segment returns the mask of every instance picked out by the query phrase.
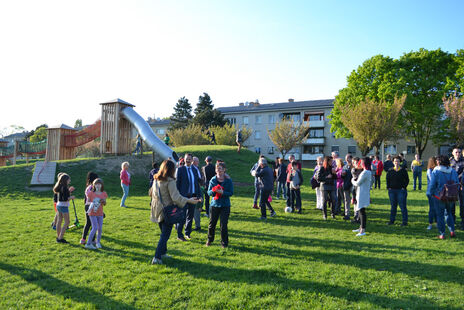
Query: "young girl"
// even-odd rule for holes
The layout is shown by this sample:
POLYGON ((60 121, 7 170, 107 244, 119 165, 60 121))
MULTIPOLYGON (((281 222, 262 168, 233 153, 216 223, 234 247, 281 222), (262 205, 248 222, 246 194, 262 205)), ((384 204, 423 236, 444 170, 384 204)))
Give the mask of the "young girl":
MULTIPOLYGON (((318 186, 312 188, 315 188, 316 194, 316 209, 321 210, 323 209, 322 202, 322 192, 319 185, 317 181, 315 181, 318 186)), ((315 176, 317 172, 322 166, 323 162, 323 158, 322 156, 318 156, 317 159, 317 165, 314 170, 314 173, 312 179, 316 180, 315 179, 315 176)), ((313 180, 312 183, 314 182, 313 180)))
POLYGON ((125 202, 127 198, 129 193, 129 189, 131 182, 130 180, 131 176, 129 172, 128 171, 129 167, 129 163, 124 161, 121 165, 120 180, 121 178, 121 186, 123 190, 123 196, 121 200, 120 207, 126 207, 125 202))
POLYGON ((103 182, 101 178, 96 178, 93 183, 93 187, 92 191, 88 195, 88 201, 90 201, 89 209, 87 211, 90 219, 92 228, 87 242, 84 248, 91 249, 98 249, 102 247, 100 242, 102 233, 103 215, 103 206, 106 205, 107 194, 104 190, 103 182), (95 247, 92 243, 92 240, 98 230, 95 247))
MULTIPOLYGON (((54 219, 52 222, 51 226, 53 230, 56 230, 56 225, 58 217, 57 207, 58 197, 57 193, 54 193, 53 201, 54 203, 54 208, 55 214, 54 219)), ((57 178, 58 180, 61 176, 62 175, 66 173, 61 172, 57 174, 57 178)), ((74 189, 74 187, 70 187, 70 191, 71 193, 74 189)))
MULTIPOLYGON (((86 223, 84 227, 82 237, 80 241, 81 244, 86 244, 86 238, 88 233, 91 226, 91 222, 89 216, 87 212, 91 203, 89 199, 88 200, 88 195, 93 189, 93 181, 98 178, 97 174, 93 172, 88 172, 86 186, 84 203, 85 205, 85 209, 86 223)), ((94 239, 91 241, 95 241, 95 237, 94 239)))
POLYGON ((71 196, 69 185, 71 181, 70 177, 66 174, 62 174, 59 178, 53 189, 54 193, 58 194, 57 195, 57 211, 58 215, 56 228, 57 236, 56 241, 59 243, 68 243, 63 237, 66 230, 69 225, 69 200, 76 198, 73 196, 71 196), (64 217, 64 224, 62 227, 61 225, 64 217))

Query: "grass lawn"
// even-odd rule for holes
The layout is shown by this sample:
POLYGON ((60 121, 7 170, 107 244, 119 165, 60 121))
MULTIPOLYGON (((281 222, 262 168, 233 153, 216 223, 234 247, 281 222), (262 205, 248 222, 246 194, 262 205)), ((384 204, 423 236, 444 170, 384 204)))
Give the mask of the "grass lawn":
MULTIPOLYGON (((386 190, 372 190, 373 205, 368 209, 367 236, 358 239, 351 230, 358 227, 341 219, 323 221, 320 211, 315 210, 315 192, 308 187, 311 170, 304 168, 305 186, 302 190, 303 214, 285 214, 283 200, 272 201, 278 215, 263 222, 259 220, 259 211, 252 209, 253 180, 248 173, 257 156, 249 151, 237 156, 232 147, 214 146, 197 146, 175 149, 179 153, 189 151, 203 159, 208 153, 227 162, 229 175, 240 185, 235 187, 229 225, 229 249, 223 250, 220 246, 219 228, 213 246, 205 248, 207 220, 202 216, 202 232, 192 232, 192 240, 184 243, 177 241, 173 232, 168 244, 168 252, 172 257, 161 266, 150 265, 160 233, 158 227, 149 220, 149 198, 147 194, 150 155, 146 160, 130 160, 132 168, 147 172, 134 175, 126 209, 120 208, 119 167, 106 164, 109 159, 94 159, 59 162, 58 171, 68 171, 76 188, 76 206, 80 223, 85 221, 82 201, 86 172, 96 170, 104 180, 109 197, 103 228, 102 249, 96 251, 86 250, 79 243, 82 229, 71 229, 64 236, 71 244, 57 244, 50 226, 53 216, 52 192, 31 192, 24 189, 30 182, 33 164, 0 168, 0 309, 42 308, 47 309, 321 309, 464 309, 464 232, 457 231, 457 239, 438 240, 436 227, 431 231, 426 231, 428 206, 424 191, 410 191, 408 195, 409 226, 400 228, 401 212, 397 215, 397 225, 387 226, 390 206, 386 190)), ((71 223, 75 219, 71 206, 71 223)))

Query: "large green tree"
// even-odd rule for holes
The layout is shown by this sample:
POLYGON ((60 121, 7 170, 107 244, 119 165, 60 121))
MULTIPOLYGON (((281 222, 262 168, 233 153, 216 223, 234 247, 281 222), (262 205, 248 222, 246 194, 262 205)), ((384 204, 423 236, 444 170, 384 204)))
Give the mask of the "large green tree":
POLYGON ((202 96, 199 96, 199 100, 195 109, 194 112, 196 115, 203 112, 207 110, 211 110, 215 107, 214 106, 210 97, 208 93, 204 92, 202 96))
POLYGON ((374 102, 384 101, 393 104, 398 87, 398 82, 395 73, 396 61, 392 58, 381 55, 377 55, 367 60, 347 77, 347 87, 341 89, 335 98, 334 107, 330 115, 331 131, 334 132, 336 138, 353 138, 352 134, 342 120, 343 113, 346 107, 355 107, 368 98, 374 102))
POLYGON ((174 111, 170 118, 171 122, 169 128, 171 130, 175 129, 184 128, 188 126, 190 121, 192 118, 192 107, 187 98, 184 97, 180 98, 176 104, 174 108, 174 111))
POLYGON ((47 137, 47 127, 43 126, 45 127, 40 127, 35 130, 34 133, 29 139, 30 142, 39 142, 45 140, 47 137))
POLYGON ((438 143, 444 141, 448 136, 446 123, 443 119, 444 112, 443 105, 443 97, 449 90, 447 85, 450 78, 455 77, 457 66, 453 55, 439 49, 430 51, 425 49, 420 50, 407 53, 400 57, 398 69, 399 93, 407 95, 404 107, 399 119, 400 128, 406 135, 414 140, 417 153, 421 156, 423 152, 430 140, 438 143))

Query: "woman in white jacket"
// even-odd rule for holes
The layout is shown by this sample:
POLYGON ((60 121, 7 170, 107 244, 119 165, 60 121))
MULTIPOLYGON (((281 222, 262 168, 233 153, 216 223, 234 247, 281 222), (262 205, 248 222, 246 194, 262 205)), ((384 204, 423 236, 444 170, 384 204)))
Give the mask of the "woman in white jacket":
POLYGON ((372 177, 372 173, 369 169, 371 163, 370 158, 366 157, 361 160, 361 165, 363 168, 363 170, 357 179, 358 180, 352 180, 352 184, 357 187, 356 194, 356 198, 357 202, 355 206, 355 211, 359 211, 360 219, 361 224, 359 229, 352 230, 357 233, 356 236, 362 236, 366 235, 365 231, 366 225, 366 209, 370 204, 370 193, 372 177))

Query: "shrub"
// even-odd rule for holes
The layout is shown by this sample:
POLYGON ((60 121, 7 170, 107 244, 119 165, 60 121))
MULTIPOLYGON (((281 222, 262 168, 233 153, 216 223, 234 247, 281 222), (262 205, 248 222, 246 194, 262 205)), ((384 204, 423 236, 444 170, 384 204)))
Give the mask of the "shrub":
POLYGON ((100 139, 98 139, 77 147, 76 150, 76 157, 84 158, 91 157, 100 157, 100 139))
MULTIPOLYGON (((214 132, 216 140, 217 145, 232 145, 232 146, 236 145, 236 132, 237 130, 235 126, 236 125, 226 124, 223 126, 213 126, 208 129, 213 132, 214 132)), ((241 127, 242 133, 242 137, 244 143, 250 136, 251 134, 251 129, 250 129, 246 127, 241 127)))
POLYGON ((182 128, 171 130, 168 133, 171 139, 171 143, 176 147, 186 145, 205 145, 210 144, 210 140, 206 134, 202 132, 202 129, 200 125, 195 125, 191 124, 185 128, 182 128))

